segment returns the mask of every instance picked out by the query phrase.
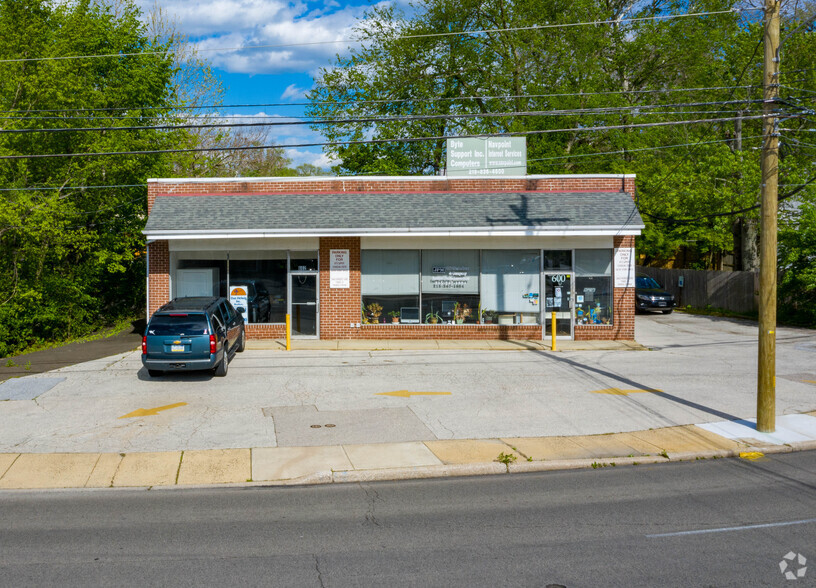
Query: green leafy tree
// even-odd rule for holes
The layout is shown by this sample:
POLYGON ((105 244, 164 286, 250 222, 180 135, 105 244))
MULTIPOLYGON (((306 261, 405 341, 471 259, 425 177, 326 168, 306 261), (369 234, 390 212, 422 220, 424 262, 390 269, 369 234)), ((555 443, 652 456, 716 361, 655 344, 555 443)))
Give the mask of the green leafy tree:
POLYGON ((177 97, 172 81, 175 70, 170 46, 149 38, 133 3, 121 2, 114 6, 86 0, 68 4, 31 0, 6 0, 0 4, 0 59, 11 60, 0 64, 0 109, 6 117, 0 136, 0 156, 73 154, 77 157, 0 160, 0 272, 0 356, 42 340, 58 340, 82 334, 99 325, 133 313, 144 305, 144 242, 141 232, 146 214, 146 197, 144 187, 126 187, 144 183, 147 177, 164 176, 169 168, 163 155, 117 156, 83 156, 79 154, 171 148, 177 143, 178 133, 148 130, 85 131, 73 130, 90 127, 128 127, 153 125, 171 120, 177 97), (57 59, 77 55, 114 55, 91 59, 57 59), (127 55, 146 51, 159 52, 146 55, 127 55), (90 188, 123 184, 118 188, 90 188), (45 133, 40 130, 70 129, 45 133))

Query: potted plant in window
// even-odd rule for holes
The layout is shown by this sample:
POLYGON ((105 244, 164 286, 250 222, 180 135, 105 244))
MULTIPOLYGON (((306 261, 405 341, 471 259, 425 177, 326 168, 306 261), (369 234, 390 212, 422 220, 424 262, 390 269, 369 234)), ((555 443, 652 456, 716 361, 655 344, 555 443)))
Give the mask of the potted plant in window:
POLYGON ((433 324, 437 324, 441 319, 441 317, 438 312, 428 312, 430 313, 426 314, 425 321, 427 323, 433 324))
POLYGON ((370 316, 370 322, 376 324, 380 323, 379 318, 382 312, 383 308, 381 305, 375 302, 372 302, 365 307, 367 311, 370 316))
POLYGON ((494 321, 496 315, 496 311, 485 309, 482 313, 483 322, 486 324, 492 324, 494 321))
POLYGON ((463 324, 466 317, 470 316, 471 310, 467 304, 461 304, 457 302, 454 306, 454 311, 453 309, 455 324, 463 324))
POLYGON ((387 314, 392 318, 392 323, 399 323, 399 318, 400 314, 399 311, 391 311, 387 314))

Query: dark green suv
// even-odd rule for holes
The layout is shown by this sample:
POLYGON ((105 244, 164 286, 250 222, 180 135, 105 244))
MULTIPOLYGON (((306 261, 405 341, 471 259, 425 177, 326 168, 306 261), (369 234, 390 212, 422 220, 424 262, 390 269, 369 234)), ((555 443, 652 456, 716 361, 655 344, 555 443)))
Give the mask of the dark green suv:
POLYGON ((142 362, 151 377, 158 377, 169 371, 212 370, 216 376, 226 376, 230 358, 237 352, 244 351, 246 339, 244 319, 225 297, 186 297, 175 299, 159 308, 149 320, 142 343, 142 362))

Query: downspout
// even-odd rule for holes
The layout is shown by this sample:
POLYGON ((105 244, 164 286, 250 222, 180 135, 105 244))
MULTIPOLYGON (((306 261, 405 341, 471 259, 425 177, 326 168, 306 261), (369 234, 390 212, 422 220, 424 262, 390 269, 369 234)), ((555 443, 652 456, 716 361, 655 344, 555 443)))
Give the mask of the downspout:
POLYGON ((146 274, 146 321, 149 321, 150 315, 149 300, 150 302, 150 255, 149 251, 150 247, 150 243, 148 241, 146 244, 147 269, 146 274))

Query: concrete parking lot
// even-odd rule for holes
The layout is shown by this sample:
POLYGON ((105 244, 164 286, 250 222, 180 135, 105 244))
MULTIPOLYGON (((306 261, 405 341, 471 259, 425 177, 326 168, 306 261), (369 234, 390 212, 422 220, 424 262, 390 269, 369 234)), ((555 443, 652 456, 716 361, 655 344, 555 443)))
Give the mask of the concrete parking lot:
MULTIPOLYGON (((0 384, 0 453, 187 451, 201 449, 320 446, 390 442, 600 434, 747 418, 756 415, 756 323, 675 313, 637 317, 637 340, 649 350, 586 351, 417 349, 392 351, 280 351, 253 348, 235 356, 226 379, 203 374, 178 374, 152 380, 141 366, 138 350, 0 384)), ((777 334, 777 414, 791 414, 816 410, 816 331, 780 328, 777 334)))

